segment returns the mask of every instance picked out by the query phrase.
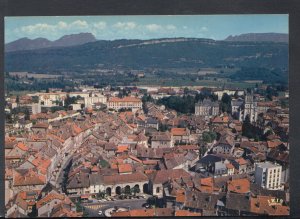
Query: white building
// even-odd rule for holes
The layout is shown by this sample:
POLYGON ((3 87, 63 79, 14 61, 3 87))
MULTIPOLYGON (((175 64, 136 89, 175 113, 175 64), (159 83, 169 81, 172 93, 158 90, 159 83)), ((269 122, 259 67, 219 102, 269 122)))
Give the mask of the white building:
POLYGON ((264 162, 260 163, 257 163, 255 167, 255 183, 266 189, 273 190, 282 190, 283 188, 283 186, 281 184, 281 180, 282 166, 278 164, 274 164, 270 162, 264 162))
POLYGON ((195 104, 195 115, 204 116, 215 116, 219 114, 219 103, 217 102, 213 102, 209 99, 204 99, 202 102, 195 104))
POLYGON ((132 111, 135 111, 139 109, 142 109, 142 102, 139 98, 131 97, 117 98, 119 97, 113 97, 109 99, 108 104, 108 108, 114 109, 117 110, 124 108, 125 109, 132 109, 132 111))
POLYGON ((107 103, 107 99, 106 96, 103 95, 98 93, 92 93, 89 97, 85 97, 84 100, 85 107, 91 107, 96 103, 101 103, 105 104, 107 103))
POLYGON ((250 121, 251 122, 256 122, 257 120, 258 113, 257 102, 254 98, 252 94, 247 94, 245 97, 244 110, 241 111, 239 120, 242 121, 244 121, 246 118, 248 114, 250 121))

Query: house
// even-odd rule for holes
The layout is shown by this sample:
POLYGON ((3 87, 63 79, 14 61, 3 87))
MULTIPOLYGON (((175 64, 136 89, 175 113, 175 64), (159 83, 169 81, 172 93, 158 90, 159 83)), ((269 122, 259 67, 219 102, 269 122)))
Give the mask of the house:
POLYGON ((190 142, 190 130, 187 128, 173 128, 172 127, 171 132, 172 141, 176 144, 184 143, 187 144, 190 142))
POLYGON ((13 176, 13 189, 14 193, 16 193, 20 191, 24 191, 41 190, 45 186, 46 182, 46 178, 44 175, 38 174, 34 169, 30 169, 28 170, 15 170, 13 176))
POLYGON ((252 216, 254 215, 250 213, 250 203, 249 196, 247 196, 244 194, 228 192, 226 196, 226 201, 224 207, 220 207, 220 209, 218 209, 220 215, 225 216, 252 216))
POLYGON ((232 155, 235 147, 234 139, 233 136, 229 135, 224 135, 222 136, 221 136, 218 142, 213 146, 212 151, 213 153, 217 154, 221 154, 232 155))
POLYGON ((240 174, 246 173, 247 171, 248 161, 243 158, 240 158, 233 160, 232 163, 235 168, 238 172, 240 174))
POLYGON ((159 129, 159 123, 157 119, 150 117, 146 119, 145 124, 145 128, 153 128, 157 130, 159 129))
POLYGON ((224 193, 220 193, 214 194, 210 193, 200 192, 196 190, 194 191, 186 190, 183 195, 179 198, 176 197, 176 207, 181 210, 188 210, 194 212, 201 213, 202 216, 216 216, 217 214, 217 210, 216 206, 219 199, 223 199, 221 198, 226 195, 224 193))
POLYGON ((22 217, 26 216, 30 213, 32 212, 33 208, 36 203, 36 199, 37 199, 40 193, 36 190, 32 190, 34 191, 21 191, 16 194, 13 198, 13 199, 8 202, 5 207, 6 207, 6 215, 9 217, 22 217))
POLYGON ((191 176, 189 173, 182 169, 171 169, 167 170, 163 170, 157 171, 153 179, 150 179, 150 185, 152 195, 159 197, 157 198, 161 198, 164 196, 163 193, 163 184, 169 180, 172 180, 184 178, 190 178, 191 176))
POLYGON ((215 167, 215 163, 219 162, 221 161, 222 163, 222 158, 213 154, 209 154, 203 157, 198 161, 197 162, 195 166, 195 171, 203 173, 207 172, 212 173, 214 173, 215 167))
POLYGON ((89 174, 84 172, 78 172, 72 177, 68 180, 66 188, 69 195, 70 194, 79 195, 89 193, 90 189, 90 187, 89 174))
POLYGON ((52 191, 42 198, 36 203, 36 207, 38 212, 38 216, 41 217, 49 217, 50 215, 50 214, 55 206, 56 205, 60 203, 68 204, 68 205, 72 206, 72 210, 75 211, 75 204, 73 204, 69 198, 66 195, 57 193, 56 191, 52 190, 52 191))
POLYGON ((173 140, 170 133, 168 132, 158 132, 154 134, 153 135, 151 138, 151 148, 169 148, 173 147, 173 140))

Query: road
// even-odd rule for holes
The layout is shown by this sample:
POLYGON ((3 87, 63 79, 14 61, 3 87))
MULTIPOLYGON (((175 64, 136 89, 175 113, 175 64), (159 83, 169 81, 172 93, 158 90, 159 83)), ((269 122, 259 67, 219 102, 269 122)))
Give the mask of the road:
POLYGON ((100 209, 104 214, 104 211, 108 209, 116 206, 117 207, 122 207, 128 209, 128 208, 133 209, 143 208, 142 205, 147 202, 145 201, 148 199, 129 199, 125 200, 107 201, 106 202, 92 203, 83 204, 87 213, 89 217, 99 217, 98 213, 100 209))

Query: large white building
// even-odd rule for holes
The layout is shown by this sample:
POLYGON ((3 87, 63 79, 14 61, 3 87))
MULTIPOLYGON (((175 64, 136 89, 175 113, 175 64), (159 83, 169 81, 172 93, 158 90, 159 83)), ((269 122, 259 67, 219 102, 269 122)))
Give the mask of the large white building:
POLYGON ((108 108, 118 110, 123 108, 126 109, 132 109, 132 111, 135 111, 139 109, 142 109, 142 103, 141 99, 134 97, 125 97, 123 98, 113 97, 108 100, 108 108))
POLYGON ((219 106, 218 102, 213 102, 209 99, 205 99, 201 102, 196 104, 195 107, 195 115, 204 116, 215 116, 219 114, 219 106))
POLYGON ((283 186, 281 184, 281 180, 282 166, 278 164, 274 164, 270 162, 263 162, 261 163, 257 163, 255 167, 255 182, 262 187, 269 190, 282 190, 283 188, 283 186))

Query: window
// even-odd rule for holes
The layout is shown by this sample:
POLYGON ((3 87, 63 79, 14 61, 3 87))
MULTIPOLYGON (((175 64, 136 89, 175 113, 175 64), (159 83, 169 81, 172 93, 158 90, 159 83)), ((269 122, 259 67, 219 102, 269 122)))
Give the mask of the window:
POLYGON ((157 187, 156 189, 156 193, 159 193, 160 191, 160 187, 157 187))

